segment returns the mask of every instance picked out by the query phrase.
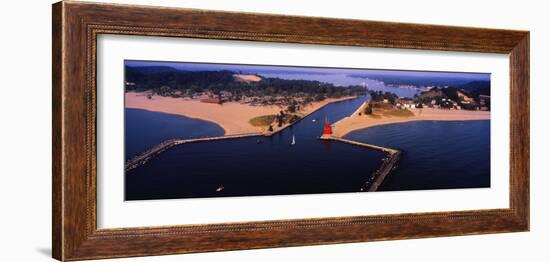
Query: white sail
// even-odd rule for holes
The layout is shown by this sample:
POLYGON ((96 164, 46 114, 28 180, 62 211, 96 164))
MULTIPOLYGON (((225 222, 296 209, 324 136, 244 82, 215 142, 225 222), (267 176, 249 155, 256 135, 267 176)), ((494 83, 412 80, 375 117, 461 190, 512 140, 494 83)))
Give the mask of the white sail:
POLYGON ((294 145, 295 143, 295 137, 293 134, 291 145, 294 145))

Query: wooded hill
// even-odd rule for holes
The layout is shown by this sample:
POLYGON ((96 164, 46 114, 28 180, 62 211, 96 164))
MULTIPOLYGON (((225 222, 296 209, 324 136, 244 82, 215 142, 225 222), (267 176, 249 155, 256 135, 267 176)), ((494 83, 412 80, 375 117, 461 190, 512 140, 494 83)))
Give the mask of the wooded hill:
POLYGON ((188 96, 206 91, 218 94, 222 91, 230 92, 234 97, 246 96, 250 97, 275 96, 307 96, 317 100, 321 100, 327 97, 335 98, 344 96, 359 95, 365 94, 365 89, 360 86, 352 86, 342 87, 327 83, 317 81, 303 80, 290 80, 278 78, 263 78, 256 82, 248 82, 238 81, 234 76, 235 72, 225 70, 217 71, 186 71, 180 70, 170 67, 163 67, 159 66, 151 67, 134 67, 126 66, 125 71, 126 91, 139 91, 152 90, 156 93, 162 95, 169 95, 177 91, 188 96))

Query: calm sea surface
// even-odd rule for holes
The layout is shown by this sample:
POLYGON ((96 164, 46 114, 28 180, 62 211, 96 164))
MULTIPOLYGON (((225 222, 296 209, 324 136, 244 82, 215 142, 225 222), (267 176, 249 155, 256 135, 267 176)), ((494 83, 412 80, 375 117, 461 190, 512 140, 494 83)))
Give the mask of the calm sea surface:
POLYGON ((354 131, 346 136, 350 139, 403 150, 403 155, 396 170, 385 180, 380 191, 432 189, 469 188, 490 187, 490 121, 484 120, 482 121, 422 121, 372 127, 367 129, 354 131))
POLYGON ((220 136, 224 134, 224 130, 219 126, 211 122, 190 118, 178 115, 168 114, 138 109, 125 109, 125 158, 127 159, 166 140, 173 139, 184 139, 215 136, 220 136))

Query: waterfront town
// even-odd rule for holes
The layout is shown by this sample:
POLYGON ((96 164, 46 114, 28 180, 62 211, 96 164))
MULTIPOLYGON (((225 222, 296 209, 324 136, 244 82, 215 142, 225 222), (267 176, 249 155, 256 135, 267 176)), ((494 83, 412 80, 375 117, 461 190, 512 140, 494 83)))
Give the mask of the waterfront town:
MULTIPOLYGON (((149 179, 142 167, 166 169, 179 162, 170 162, 164 165, 150 164, 166 154, 170 155, 198 144, 205 148, 209 145, 226 145, 229 149, 231 144, 223 141, 237 141, 252 152, 265 147, 277 159, 288 158, 294 149, 309 152, 295 157, 301 158, 309 156, 319 157, 323 154, 330 154, 330 144, 345 145, 346 152, 354 152, 352 148, 363 147, 366 154, 382 154, 377 165, 376 158, 367 161, 374 161, 368 174, 360 173, 361 182, 346 190, 369 192, 380 190, 404 157, 401 147, 385 146, 385 142, 353 139, 350 134, 367 130, 373 127, 412 122, 451 122, 490 121, 490 82, 475 79, 450 86, 445 84, 425 86, 409 85, 407 79, 388 79, 396 84, 385 86, 383 78, 370 81, 362 77, 355 79, 349 75, 339 75, 357 83, 343 86, 335 83, 301 79, 293 74, 289 78, 267 77, 259 73, 224 70, 196 71, 184 71, 169 67, 127 67, 125 83, 125 108, 138 115, 148 112, 162 113, 157 117, 180 116, 185 123, 198 121, 215 129, 219 128, 222 132, 194 136, 191 125, 180 131, 184 135, 160 136, 147 147, 141 147, 139 153, 127 156, 125 167, 127 177, 133 180, 137 173, 141 179, 149 179), (403 86, 411 95, 399 95, 403 86), (324 149, 317 148, 323 144, 329 147, 324 149)), ((217 185, 210 191, 195 193, 202 196, 231 195, 247 195, 250 190, 243 188, 241 193, 231 192, 227 181, 217 185)), ((335 174, 327 170, 336 168, 336 162, 328 166, 324 163, 326 176, 331 177, 335 174)), ((249 157, 241 159, 234 155, 228 155, 221 158, 238 158, 232 161, 250 161, 249 157)), ((287 170, 282 172, 300 172, 303 176, 302 166, 295 170, 287 170)), ((187 194, 174 187, 175 196, 187 194)), ((346 159, 340 159, 341 163, 359 165, 346 159)), ((269 163, 272 159, 261 158, 258 163, 269 163)), ((252 171, 241 166, 244 175, 252 171)), ((303 159, 308 164, 319 160, 303 159)), ((180 168, 167 170, 178 173, 180 168)), ((424 130, 418 129, 414 133, 421 134, 424 130)), ((152 189, 138 187, 145 192, 152 189)), ((456 78, 448 81, 457 83, 456 78)), ((202 162, 207 159, 195 159, 202 162)), ((159 196, 167 192, 158 192, 159 196)), ((248 151, 243 148, 243 154, 248 151)))

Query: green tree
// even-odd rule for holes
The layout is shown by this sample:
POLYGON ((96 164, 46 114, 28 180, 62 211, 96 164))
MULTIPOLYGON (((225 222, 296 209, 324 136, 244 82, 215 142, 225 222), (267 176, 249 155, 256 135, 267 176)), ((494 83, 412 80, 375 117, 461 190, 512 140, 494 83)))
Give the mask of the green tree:
POLYGON ((168 86, 161 86, 159 90, 159 94, 162 96, 166 96, 170 95, 171 91, 171 88, 168 86))
POLYGON ((281 115, 277 115, 277 121, 278 127, 282 127, 284 119, 284 117, 281 113, 281 115))
POLYGON ((374 112, 373 111, 370 103, 365 107, 364 112, 365 114, 370 115, 374 112))
POLYGON ((287 107, 288 112, 293 113, 295 113, 297 108, 296 109, 296 105, 294 104, 292 104, 288 106, 288 109, 287 107))
POLYGON ((292 115, 289 120, 290 123, 293 123, 299 120, 300 118, 300 117, 296 115, 292 115))
POLYGON ((322 101, 326 98, 324 94, 319 93, 319 94, 316 95, 314 99, 316 101, 322 101))

